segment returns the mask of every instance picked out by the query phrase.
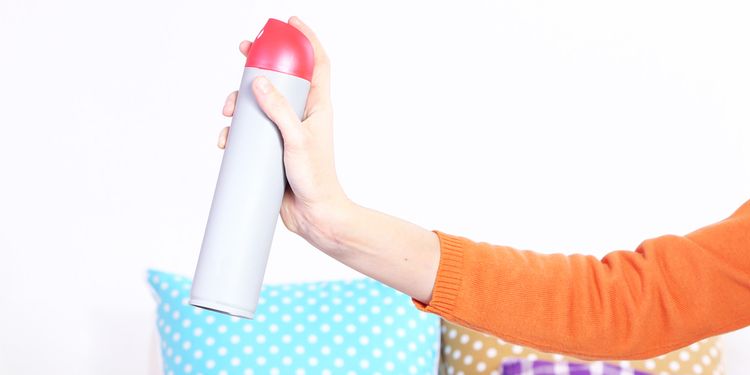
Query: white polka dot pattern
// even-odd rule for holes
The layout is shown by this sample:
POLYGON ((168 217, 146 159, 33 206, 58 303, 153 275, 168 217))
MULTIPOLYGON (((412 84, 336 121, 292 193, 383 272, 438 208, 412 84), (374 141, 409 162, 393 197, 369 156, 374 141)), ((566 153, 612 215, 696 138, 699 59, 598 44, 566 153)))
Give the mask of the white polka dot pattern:
POLYGON ((171 375, 186 374, 371 374, 435 374, 439 342, 439 319, 435 316, 418 311, 407 296, 371 279, 290 284, 279 286, 263 286, 255 320, 241 319, 187 305, 191 281, 187 278, 151 269, 148 274, 150 284, 157 298, 158 327, 161 338, 161 349, 164 372, 171 375))

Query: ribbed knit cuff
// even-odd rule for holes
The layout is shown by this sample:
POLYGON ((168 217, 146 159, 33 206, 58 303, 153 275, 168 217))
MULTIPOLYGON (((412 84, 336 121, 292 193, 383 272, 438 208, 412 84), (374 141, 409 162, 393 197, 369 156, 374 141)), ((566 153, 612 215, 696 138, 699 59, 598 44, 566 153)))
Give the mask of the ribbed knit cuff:
POLYGON ((440 247, 440 257, 437 275, 433 288, 431 300, 426 304, 414 299, 411 300, 419 310, 425 311, 437 314, 447 319, 452 319, 455 306, 455 302, 460 290, 463 279, 463 265, 464 239, 460 237, 451 235, 435 230, 432 231, 439 237, 440 247))

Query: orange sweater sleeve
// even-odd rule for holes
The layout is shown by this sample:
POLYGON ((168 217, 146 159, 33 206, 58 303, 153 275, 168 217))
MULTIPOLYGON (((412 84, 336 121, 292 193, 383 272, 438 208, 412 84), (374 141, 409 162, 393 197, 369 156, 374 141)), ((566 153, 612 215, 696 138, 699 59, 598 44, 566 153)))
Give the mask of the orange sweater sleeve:
POLYGON ((506 341, 547 351, 567 354, 588 359, 642 359, 657 356, 686 346, 701 339, 741 328, 750 324, 750 200, 727 219, 682 236, 667 235, 644 241, 635 251, 615 251, 600 260, 592 256, 552 254, 548 255, 472 241, 466 238, 435 231, 440 241, 441 257, 431 300, 426 304, 413 300, 418 309, 437 314, 458 324, 502 338, 506 341))

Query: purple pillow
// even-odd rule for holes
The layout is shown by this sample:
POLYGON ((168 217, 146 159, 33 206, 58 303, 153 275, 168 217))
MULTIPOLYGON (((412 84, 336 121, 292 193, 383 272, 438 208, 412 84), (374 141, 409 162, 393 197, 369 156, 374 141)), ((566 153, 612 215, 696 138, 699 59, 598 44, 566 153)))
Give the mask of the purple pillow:
POLYGON ((560 374, 577 375, 649 375, 650 373, 601 362, 595 362, 586 364, 573 362, 555 362, 539 360, 531 360, 513 358, 505 360, 501 365, 500 373, 504 375, 556 375, 560 374))

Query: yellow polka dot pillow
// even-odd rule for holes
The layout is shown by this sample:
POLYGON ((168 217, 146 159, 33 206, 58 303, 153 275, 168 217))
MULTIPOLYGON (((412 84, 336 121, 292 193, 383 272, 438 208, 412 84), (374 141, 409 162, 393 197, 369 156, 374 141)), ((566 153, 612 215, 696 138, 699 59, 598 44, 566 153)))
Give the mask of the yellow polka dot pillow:
MULTIPOLYGON (((596 364, 578 359, 557 354, 544 353, 525 347, 509 344, 500 339, 442 320, 441 327, 442 354, 440 361, 440 373, 450 375, 501 375, 503 362, 516 359, 549 361, 556 363, 566 363, 571 362, 596 364)), ((723 375, 723 368, 721 362, 720 341, 716 337, 703 340, 685 348, 649 360, 629 361, 615 361, 607 363, 622 368, 659 375, 723 375)))

